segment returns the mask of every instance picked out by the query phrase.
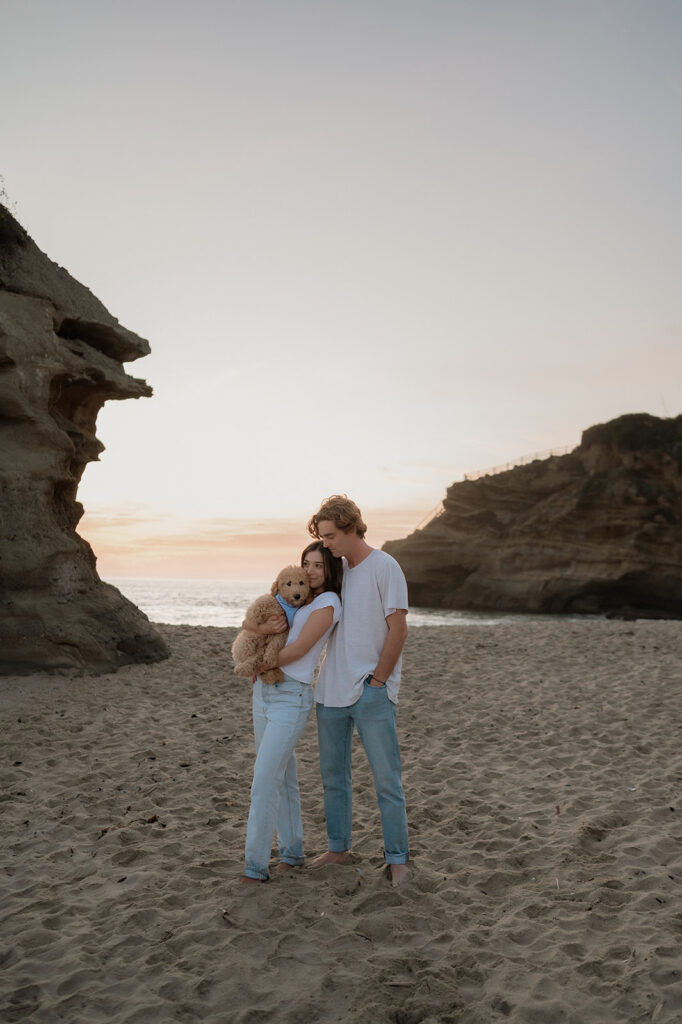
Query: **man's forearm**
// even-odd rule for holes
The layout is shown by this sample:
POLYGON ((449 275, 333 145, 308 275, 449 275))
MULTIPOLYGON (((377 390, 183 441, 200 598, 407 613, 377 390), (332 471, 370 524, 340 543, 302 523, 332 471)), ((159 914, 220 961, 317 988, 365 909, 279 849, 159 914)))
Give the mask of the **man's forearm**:
POLYGON ((390 627, 379 658, 373 674, 377 682, 385 683, 393 670, 402 652, 407 636, 407 626, 404 613, 397 622, 390 627))

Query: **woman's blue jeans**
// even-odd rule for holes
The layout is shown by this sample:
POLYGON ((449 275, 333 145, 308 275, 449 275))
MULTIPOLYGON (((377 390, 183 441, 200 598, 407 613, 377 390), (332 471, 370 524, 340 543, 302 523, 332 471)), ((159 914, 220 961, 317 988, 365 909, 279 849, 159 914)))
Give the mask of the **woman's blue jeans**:
POLYGON ((354 705, 339 708, 316 704, 320 763, 324 792, 324 803, 330 851, 341 852, 351 849, 352 815, 352 777, 351 768, 353 731, 356 726, 374 777, 383 831, 385 861, 389 864, 403 864, 409 860, 407 817, 401 778, 401 760, 396 728, 397 710, 389 698, 385 687, 374 687, 365 682, 362 695, 354 705))
POLYGON ((264 880, 269 877, 268 868, 274 835, 276 830, 281 860, 292 865, 304 864, 301 812, 294 748, 303 731, 311 711, 313 698, 311 686, 292 679, 285 674, 284 682, 273 685, 263 684, 258 677, 253 687, 253 720, 256 751, 245 851, 247 877, 264 880))

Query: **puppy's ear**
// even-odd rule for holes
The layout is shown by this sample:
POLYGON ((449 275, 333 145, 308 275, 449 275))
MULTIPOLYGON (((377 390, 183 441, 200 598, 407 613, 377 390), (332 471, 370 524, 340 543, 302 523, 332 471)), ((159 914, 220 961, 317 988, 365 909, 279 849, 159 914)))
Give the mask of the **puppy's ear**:
POLYGON ((272 596, 276 596, 279 590, 279 578, 280 577, 276 578, 271 587, 270 593, 272 596))

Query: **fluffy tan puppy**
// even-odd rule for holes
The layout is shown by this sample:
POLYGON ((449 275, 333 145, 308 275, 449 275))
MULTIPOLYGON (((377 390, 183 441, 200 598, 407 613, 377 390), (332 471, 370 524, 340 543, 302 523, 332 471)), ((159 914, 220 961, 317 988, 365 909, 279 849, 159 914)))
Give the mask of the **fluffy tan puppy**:
MULTIPOLYGON (((263 683, 272 684, 283 681, 284 677, 282 670, 278 668, 258 673, 257 666, 261 664, 273 664, 279 651, 285 646, 289 631, 272 635, 262 635, 243 630, 237 636, 231 648, 234 665, 234 674, 250 678, 259 673, 263 683)), ((253 625, 261 625, 274 615, 284 613, 275 595, 279 595, 289 605, 300 607, 306 603, 310 590, 305 571, 299 566, 288 566, 280 572, 272 585, 270 594, 261 595, 247 609, 246 620, 253 625)))

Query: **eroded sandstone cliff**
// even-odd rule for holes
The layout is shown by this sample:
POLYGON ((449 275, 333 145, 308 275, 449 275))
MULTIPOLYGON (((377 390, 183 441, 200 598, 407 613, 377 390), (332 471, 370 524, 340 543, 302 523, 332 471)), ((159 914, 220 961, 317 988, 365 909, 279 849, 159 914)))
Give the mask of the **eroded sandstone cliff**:
POLYGON ((459 609, 554 613, 608 613, 682 617, 682 416, 665 419, 634 413, 584 431, 580 446, 570 454, 536 461, 498 474, 455 483, 448 488, 443 513, 405 539, 385 543, 384 548, 398 560, 406 574, 412 605, 459 609))
POLYGON ((99 580, 92 549, 75 531, 84 509, 76 499, 78 485, 87 462, 96 460, 103 447, 95 435, 97 414, 105 401, 150 396, 152 390, 144 381, 127 375, 121 363, 149 354, 148 343, 120 325, 84 286, 46 257, 6 209, 0 205, 0 674, 79 666, 97 672, 111 671, 126 663, 158 660, 169 655, 166 645, 144 614, 112 587, 99 580))

